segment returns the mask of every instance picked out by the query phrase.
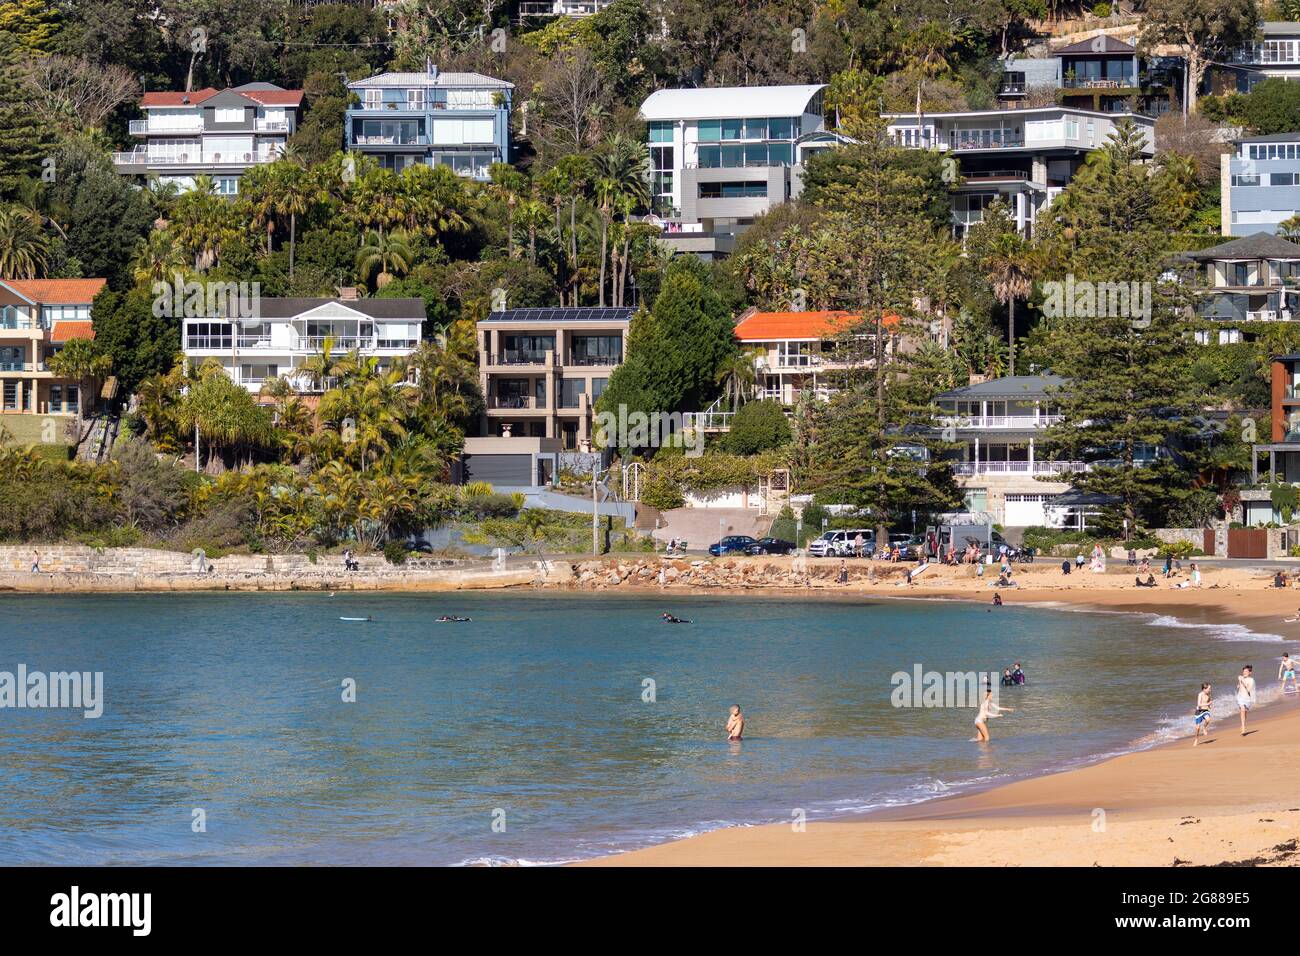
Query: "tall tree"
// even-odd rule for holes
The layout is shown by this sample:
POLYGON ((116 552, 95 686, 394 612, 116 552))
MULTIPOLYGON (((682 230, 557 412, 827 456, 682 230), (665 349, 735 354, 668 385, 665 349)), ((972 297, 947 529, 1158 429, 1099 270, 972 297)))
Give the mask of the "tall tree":
POLYGON ((1141 42, 1146 47, 1162 44, 1180 44, 1185 50, 1187 79, 1185 95, 1185 111, 1196 112, 1198 92, 1208 66, 1214 61, 1227 62, 1239 48, 1256 40, 1260 17, 1256 0, 1146 0, 1141 42))

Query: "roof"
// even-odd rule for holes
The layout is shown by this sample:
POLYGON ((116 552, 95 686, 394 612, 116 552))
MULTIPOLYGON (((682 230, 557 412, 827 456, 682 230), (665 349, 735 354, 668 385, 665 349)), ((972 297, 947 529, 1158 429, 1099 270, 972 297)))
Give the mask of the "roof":
POLYGON ((144 94, 139 105, 143 107, 163 107, 196 106, 221 93, 233 93, 267 106, 297 106, 301 104, 304 95, 302 90, 287 90, 270 83, 250 83, 243 86, 221 90, 210 88, 189 92, 174 92, 168 91, 148 92, 144 94))
POLYGON ((1242 143, 1281 143, 1300 142, 1300 131, 1261 136, 1243 137, 1235 140, 1235 142, 1242 143))
POLYGON ((1047 396, 1051 390, 1062 388, 1066 383, 1065 379, 1054 375, 1043 375, 1039 376, 1007 376, 957 388, 935 395, 936 400, 1034 399, 1047 396))
POLYGON ((1265 21, 1260 24, 1261 32, 1265 35, 1282 35, 1286 36, 1295 35, 1300 35, 1300 23, 1289 21, 1265 21))
POLYGON ((370 297, 357 299, 264 297, 256 300, 255 315, 261 318, 293 318, 328 304, 337 304, 372 318, 422 320, 426 318, 425 302, 419 298, 398 298, 370 297))
POLYGON ((1259 232, 1252 235, 1236 239, 1216 246, 1187 253, 1187 258, 1199 262, 1240 259, 1300 259, 1300 245, 1270 233, 1259 232))
POLYGON ((506 310, 490 312, 485 322, 519 322, 562 323, 580 321, 600 322, 606 324, 628 322, 635 310, 627 307, 545 307, 506 310))
POLYGON ((493 89, 513 89, 515 84, 475 72, 390 72, 347 83, 350 89, 398 87, 486 88, 493 89))
POLYGON ((64 342, 74 339, 94 339, 93 322, 84 320, 54 321, 49 339, 53 342, 64 342))
POLYGON ((1133 46, 1117 38, 1103 34, 1095 37, 1068 45, 1056 51, 1054 55, 1121 54, 1133 55, 1136 51, 1133 46))
POLYGON ((105 285, 107 280, 101 278, 86 279, 2 280, 4 284, 28 300, 46 305, 72 305, 89 304, 105 285))
MULTIPOLYGON (((776 312, 752 311, 741 317, 735 329, 735 337, 742 342, 761 342, 783 340, 818 340, 846 331, 862 321, 862 314, 826 310, 824 311, 776 312)), ((897 324, 899 318, 891 313, 886 313, 884 322, 888 326, 897 324)))
POLYGON ((812 99, 825 88, 825 84, 802 85, 671 89, 654 91, 641 105, 640 114, 646 121, 776 117, 792 117, 804 114, 812 99))

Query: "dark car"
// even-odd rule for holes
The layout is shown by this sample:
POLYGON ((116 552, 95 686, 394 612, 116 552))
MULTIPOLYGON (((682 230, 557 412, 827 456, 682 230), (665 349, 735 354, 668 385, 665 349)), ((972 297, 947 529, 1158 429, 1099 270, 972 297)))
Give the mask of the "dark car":
POLYGON ((434 550, 433 545, 422 539, 408 539, 402 542, 408 551, 424 554, 432 554, 434 550))
POLYGON ((746 553, 749 547, 758 543, 753 537, 745 535, 725 536, 718 542, 710 546, 708 550, 710 555, 717 556, 734 553, 746 553))
POLYGON ((788 554, 795 550, 796 546, 793 542, 771 537, 764 537, 746 548, 746 553, 753 555, 765 555, 774 554, 783 555, 788 554))

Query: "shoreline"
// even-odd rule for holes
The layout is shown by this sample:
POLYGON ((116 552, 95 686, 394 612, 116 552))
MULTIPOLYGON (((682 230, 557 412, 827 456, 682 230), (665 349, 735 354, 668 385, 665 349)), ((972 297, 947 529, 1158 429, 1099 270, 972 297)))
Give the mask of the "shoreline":
MULTIPOLYGON (((585 866, 1125 866, 1300 865, 1300 694, 1258 704, 1248 719, 1248 736, 1240 737, 1236 716, 1216 721, 1208 738, 1193 749, 1188 735, 1114 755, 1100 754, 1082 766, 1043 772, 1012 781, 807 825, 802 832, 785 823, 718 829, 684 839, 571 864, 585 866)), ((1190 625, 1239 625, 1259 635, 1295 636, 1300 646, 1300 621, 1287 626, 1283 618, 1295 615, 1300 594, 1270 587, 1267 574, 1232 587, 1185 589, 1158 595, 1134 588, 1060 587, 1015 603, 1047 609, 1168 616, 1190 625), (1175 593, 1177 602, 1161 599, 1175 593)), ((859 594, 879 598, 973 601, 984 596, 968 590, 897 595, 874 589, 859 594)), ((1275 683, 1271 663, 1255 663, 1260 685, 1275 683)))

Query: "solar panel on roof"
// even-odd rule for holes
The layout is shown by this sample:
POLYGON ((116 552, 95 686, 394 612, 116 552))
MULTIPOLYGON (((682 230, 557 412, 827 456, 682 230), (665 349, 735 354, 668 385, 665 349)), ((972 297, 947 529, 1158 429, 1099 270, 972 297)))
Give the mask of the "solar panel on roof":
POLYGON ((580 308, 558 307, 534 307, 490 312, 487 321, 523 322, 622 321, 629 320, 634 310, 628 307, 590 307, 580 308))

